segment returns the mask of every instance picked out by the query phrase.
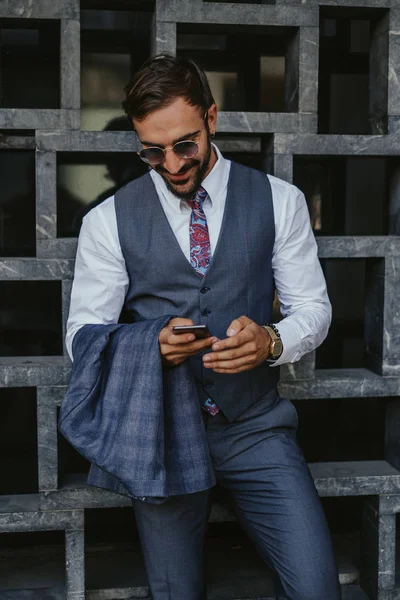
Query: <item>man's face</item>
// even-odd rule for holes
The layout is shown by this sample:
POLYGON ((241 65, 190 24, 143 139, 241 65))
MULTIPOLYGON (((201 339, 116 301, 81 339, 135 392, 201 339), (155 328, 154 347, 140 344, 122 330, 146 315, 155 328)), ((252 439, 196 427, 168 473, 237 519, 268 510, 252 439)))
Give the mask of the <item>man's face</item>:
POLYGON ((216 155, 211 151, 210 132, 215 132, 215 126, 217 109, 214 104, 208 111, 207 122, 199 109, 190 105, 182 98, 177 98, 173 103, 150 114, 141 121, 134 120, 134 125, 142 144, 144 148, 155 146, 161 148, 171 148, 176 142, 189 140, 197 142, 199 150, 195 156, 187 159, 181 158, 171 149, 166 151, 162 163, 152 166, 163 178, 169 190, 179 198, 192 199, 203 181, 216 162, 216 155))

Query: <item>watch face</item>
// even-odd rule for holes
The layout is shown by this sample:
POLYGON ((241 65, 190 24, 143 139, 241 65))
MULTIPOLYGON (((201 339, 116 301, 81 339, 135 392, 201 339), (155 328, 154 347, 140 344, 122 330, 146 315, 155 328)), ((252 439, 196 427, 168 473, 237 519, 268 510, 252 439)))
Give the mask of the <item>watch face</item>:
POLYGON ((274 341, 271 345, 271 354, 272 358, 277 358, 281 355, 283 348, 282 342, 280 340, 278 341, 274 341))

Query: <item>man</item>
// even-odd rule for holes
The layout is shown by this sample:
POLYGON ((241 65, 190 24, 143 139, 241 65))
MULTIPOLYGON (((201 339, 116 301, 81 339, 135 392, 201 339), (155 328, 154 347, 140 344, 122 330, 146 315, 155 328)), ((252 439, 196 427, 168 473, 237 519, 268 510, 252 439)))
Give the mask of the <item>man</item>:
MULTIPOLYGON (((217 127, 217 110, 205 74, 193 63, 163 53, 146 62, 126 88, 125 112, 132 120, 143 147, 139 155, 150 167, 150 172, 92 210, 84 219, 79 241, 66 345, 72 355, 72 337, 83 324, 115 324, 124 305, 138 321, 177 314, 159 334, 159 346, 164 369, 174 369, 184 361, 189 361, 201 405, 217 480, 230 494, 239 521, 264 559, 278 575, 287 600, 339 600, 340 588, 326 521, 311 477, 296 441, 297 415, 292 403, 277 396, 278 365, 296 361, 323 342, 330 324, 331 311, 304 197, 298 189, 276 178, 226 160, 211 142, 217 127), (212 336, 198 340, 193 333, 174 334, 173 325, 207 324, 212 336), (275 287, 284 317, 277 325, 270 323, 275 287)), ((206 491, 171 498, 162 505, 133 501, 153 600, 200 600, 206 597, 203 570, 203 539, 210 508, 210 492, 206 491)))

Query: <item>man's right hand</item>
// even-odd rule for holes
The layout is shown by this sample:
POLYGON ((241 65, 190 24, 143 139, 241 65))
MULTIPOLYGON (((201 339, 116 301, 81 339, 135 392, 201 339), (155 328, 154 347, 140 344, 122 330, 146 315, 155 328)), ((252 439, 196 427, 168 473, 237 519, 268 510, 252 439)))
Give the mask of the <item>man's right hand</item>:
POLYGON ((172 327, 179 325, 194 325, 193 321, 189 319, 179 318, 174 318, 169 321, 168 325, 161 330, 159 336, 159 341, 160 351, 162 358, 163 365, 170 368, 180 364, 189 357, 211 347, 219 339, 214 336, 203 339, 196 339, 194 334, 173 334, 172 327))

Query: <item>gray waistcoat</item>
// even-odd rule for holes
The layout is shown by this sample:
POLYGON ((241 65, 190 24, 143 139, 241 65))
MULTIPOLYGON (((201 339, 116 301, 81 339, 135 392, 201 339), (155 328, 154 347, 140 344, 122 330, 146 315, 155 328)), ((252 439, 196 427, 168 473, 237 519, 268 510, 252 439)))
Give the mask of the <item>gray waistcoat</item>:
MULTIPOLYGON (((270 322, 274 290, 272 267, 272 256, 275 234, 271 186, 265 174, 232 162, 228 185, 226 206, 218 242, 207 273, 203 278, 193 269, 182 251, 166 217, 149 174, 129 183, 114 195, 119 239, 130 281, 124 305, 136 321, 150 319, 169 314, 193 319, 195 324, 207 324, 212 334, 225 339, 227 327, 232 320, 242 315, 246 315, 260 325, 270 322)), ((252 370, 232 375, 219 374, 202 367, 201 356, 190 358, 192 371, 196 380, 200 401, 210 397, 218 404, 229 421, 233 421, 277 384, 279 368, 271 368, 265 363, 252 370)))

